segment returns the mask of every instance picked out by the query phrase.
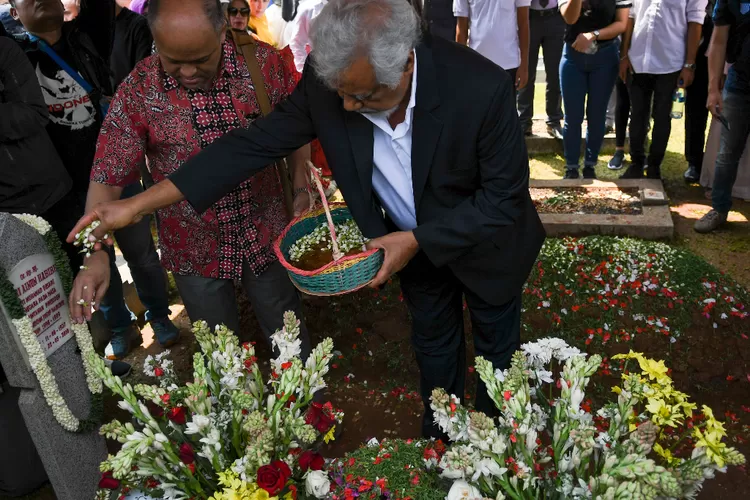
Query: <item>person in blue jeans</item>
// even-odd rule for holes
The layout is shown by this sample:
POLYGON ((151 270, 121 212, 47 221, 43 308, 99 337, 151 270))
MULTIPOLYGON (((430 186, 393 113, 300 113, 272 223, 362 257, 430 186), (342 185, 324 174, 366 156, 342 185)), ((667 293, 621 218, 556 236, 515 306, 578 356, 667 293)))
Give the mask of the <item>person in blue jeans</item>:
POLYGON ((584 160, 583 178, 596 179, 595 167, 605 132, 606 108, 618 74, 619 62, 619 45, 618 36, 626 30, 631 0, 560 0, 559 9, 567 25, 562 59, 560 63, 560 81, 565 113, 563 132, 564 155, 566 163, 564 179, 578 179, 580 166, 581 128, 584 117, 584 108, 587 121, 586 148, 584 160))
POLYGON ((712 192, 712 209, 697 222, 694 227, 695 231, 701 233, 711 232, 725 224, 732 205, 731 192, 737 176, 740 160, 750 133, 750 0, 718 0, 715 7, 713 18, 715 25, 708 53, 709 83, 707 106, 709 111, 716 116, 725 118, 726 125, 722 128, 719 152, 717 156, 712 192), (733 63, 727 74, 722 95, 721 82, 725 62, 733 63))
MULTIPOLYGON (((145 316, 146 321, 150 323, 157 341, 163 347, 170 347, 179 340, 179 330, 169 319, 170 312, 168 299, 166 275, 159 261, 150 228, 150 217, 146 216, 139 223, 117 231, 114 236, 130 269, 139 299, 147 310, 145 316)), ((111 359, 121 359, 129 353, 132 346, 140 340, 140 331, 135 323, 136 317, 127 306, 124 299, 122 278, 116 265, 114 251, 109 249, 109 256, 110 285, 99 307, 113 333, 105 355, 111 359)), ((123 190, 121 199, 129 198, 144 191, 140 183, 134 183, 123 190)))

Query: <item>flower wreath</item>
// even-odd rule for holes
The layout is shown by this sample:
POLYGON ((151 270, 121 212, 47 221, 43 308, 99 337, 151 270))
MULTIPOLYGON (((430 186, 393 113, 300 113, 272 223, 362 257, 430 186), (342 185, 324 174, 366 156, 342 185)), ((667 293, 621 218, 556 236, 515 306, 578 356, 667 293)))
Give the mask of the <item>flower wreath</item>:
MULTIPOLYGON (((71 321, 71 328, 81 352, 88 388, 92 395, 89 416, 81 421, 75 417, 62 396, 41 345, 34 332, 31 319, 27 315, 14 287, 5 275, 0 272, 0 296, 19 335, 22 345, 27 352, 30 365, 36 376, 46 400, 59 424, 67 431, 77 433, 85 433, 98 427, 103 415, 103 383, 97 376, 92 365, 89 361, 90 356, 95 356, 93 342, 87 324, 75 324, 71 321)), ((26 214, 14 215, 20 220, 33 228, 42 236, 49 251, 53 257, 66 296, 70 293, 72 286, 72 275, 67 256, 62 248, 60 240, 49 224, 42 217, 26 214)))

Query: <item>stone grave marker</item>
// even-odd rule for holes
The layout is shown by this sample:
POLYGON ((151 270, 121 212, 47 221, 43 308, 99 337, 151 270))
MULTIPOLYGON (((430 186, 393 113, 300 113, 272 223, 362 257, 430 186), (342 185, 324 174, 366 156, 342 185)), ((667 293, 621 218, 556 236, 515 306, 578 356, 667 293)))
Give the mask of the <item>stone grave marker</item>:
MULTIPOLYGON (((68 317, 67 298, 53 259, 41 235, 33 228, 10 214, 0 212, 0 270, 14 286, 32 324, 63 398, 74 415, 80 420, 88 417, 91 405, 91 394, 88 388, 82 360, 68 317)), ((73 433, 64 429, 55 418, 43 394, 35 373, 31 370, 27 355, 5 304, 0 299, 0 361, 11 386, 19 389, 18 406, 52 485, 58 500, 86 500, 94 498, 100 476, 98 464, 108 456, 105 441, 98 433, 98 428, 84 433, 73 433)))

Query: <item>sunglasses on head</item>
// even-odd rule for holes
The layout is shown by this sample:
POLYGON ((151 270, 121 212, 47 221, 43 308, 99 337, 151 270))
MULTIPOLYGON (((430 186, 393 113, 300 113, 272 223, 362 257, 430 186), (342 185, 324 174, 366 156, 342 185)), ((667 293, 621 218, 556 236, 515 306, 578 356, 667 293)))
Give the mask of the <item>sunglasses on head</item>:
POLYGON ((231 16, 235 16, 239 14, 244 15, 242 16, 247 16, 251 13, 249 8, 243 8, 239 9, 234 7, 230 7, 229 9, 228 7, 228 14, 231 16))

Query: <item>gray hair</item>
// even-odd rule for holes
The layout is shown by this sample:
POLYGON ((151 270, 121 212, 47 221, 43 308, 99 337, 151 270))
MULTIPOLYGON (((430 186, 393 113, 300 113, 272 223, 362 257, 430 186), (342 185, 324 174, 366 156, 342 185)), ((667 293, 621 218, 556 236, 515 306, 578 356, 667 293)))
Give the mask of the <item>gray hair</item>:
POLYGON ((397 87, 402 77, 410 53, 420 41, 420 20, 414 9, 407 0, 330 0, 313 22, 311 34, 312 45, 315 51, 313 61, 313 65, 316 72, 326 85, 333 89, 337 87, 340 76, 358 57, 366 56, 375 72, 378 83, 393 88, 397 87))

